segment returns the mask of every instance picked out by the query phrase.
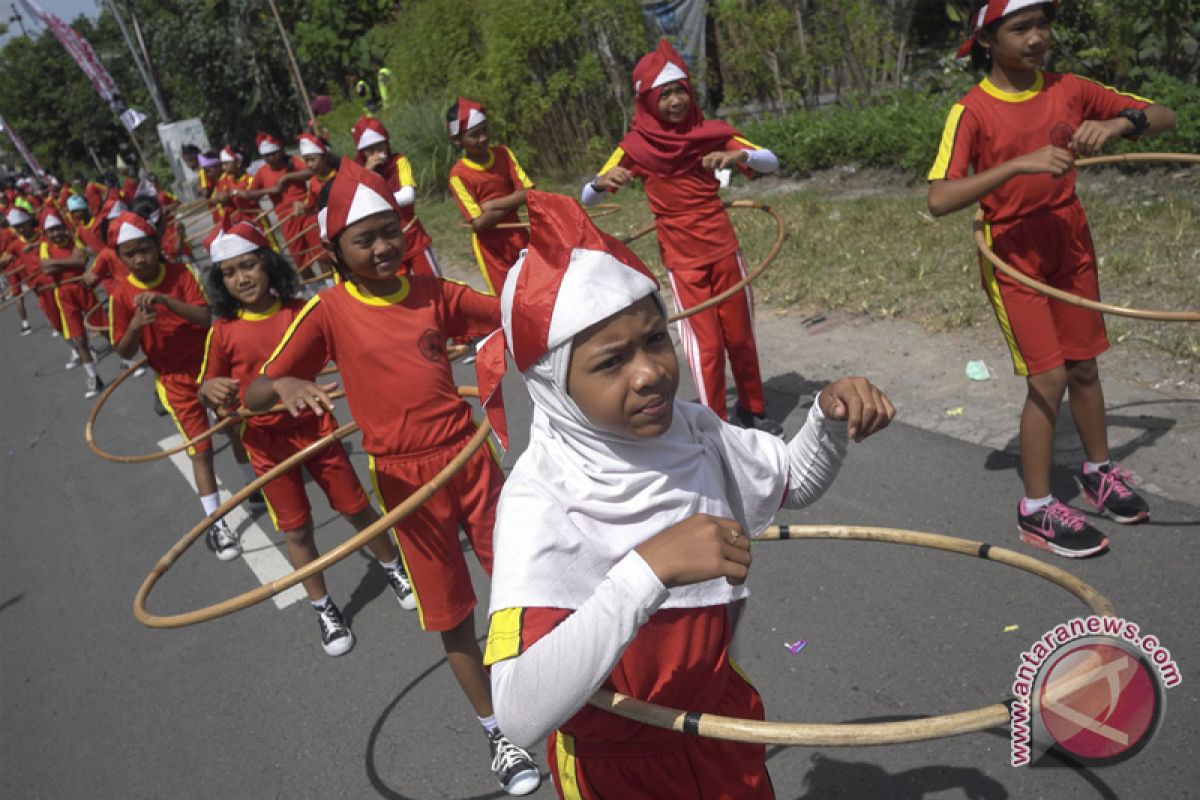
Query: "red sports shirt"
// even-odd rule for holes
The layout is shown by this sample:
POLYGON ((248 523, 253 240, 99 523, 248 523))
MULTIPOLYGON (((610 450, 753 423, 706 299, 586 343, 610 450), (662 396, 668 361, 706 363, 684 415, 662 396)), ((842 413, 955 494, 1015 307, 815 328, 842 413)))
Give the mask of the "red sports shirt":
MULTIPOLYGON (((670 269, 685 269, 711 264, 735 252, 739 246, 734 230, 718 194, 720 184, 712 171, 703 170, 698 164, 692 171, 678 175, 666 176, 651 173, 635 162, 622 148, 617 147, 598 174, 603 174, 617 165, 628 169, 643 182, 646 196, 653 214, 663 263, 670 269)), ((742 149, 757 150, 758 146, 741 137, 733 137, 724 145, 726 150, 742 149)))
MULTIPOLYGON (((184 374, 193 379, 197 376, 202 362, 207 329, 189 323, 162 305, 154 307, 156 320, 140 330, 140 346, 152 369, 159 374, 184 374)), ((188 304, 202 307, 207 306, 207 301, 196 278, 189 268, 177 263, 167 262, 160 264, 159 276, 145 284, 130 273, 112 285, 110 320, 110 341, 119 342, 124 336, 135 311, 134 298, 143 292, 150 291, 174 297, 188 304)))
MULTIPOLYGON (((488 162, 480 164, 465 158, 460 159, 451 167, 449 180, 455 198, 465 219, 469 221, 481 215, 482 211, 480 207, 484 202, 511 194, 519 189, 528 189, 534 186, 521 167, 515 155, 505 146, 491 147, 488 162)), ((499 221, 507 223, 519 222, 517 211, 513 210, 499 221)))
POLYGON ((286 160, 282 168, 277 170, 264 163, 255 174, 250 186, 251 190, 271 189, 269 196, 279 215, 289 217, 292 213, 294 202, 308 203, 308 189, 305 181, 292 180, 282 184, 280 182, 285 174, 306 170, 306 165, 297 156, 286 160))
POLYGON ((261 371, 271 379, 287 376, 307 377, 315 375, 330 359, 336 361, 352 415, 361 426, 363 450, 377 456, 421 453, 444 445, 471 430, 471 408, 458 396, 445 350, 446 337, 462 338, 487 334, 500 326, 499 301, 463 285, 417 274, 400 278, 401 288, 386 299, 364 295, 350 282, 342 283, 309 300, 261 371))
POLYGON ((100 250, 92 264, 91 271, 100 281, 119 280, 124 280, 129 271, 114 249, 107 247, 100 250))
MULTIPOLYGON (((955 103, 947 118, 938 155, 928 175, 929 181, 967 177, 969 169, 978 173, 1051 144, 1066 148, 1081 123, 1086 120, 1109 120, 1128 108, 1143 109, 1152 102, 1075 75, 1039 72, 1031 89, 1017 93, 1003 92, 986 78, 955 103)), ((1047 173, 1017 175, 980 200, 989 222, 1001 223, 1064 205, 1075 197, 1075 170, 1058 179, 1047 173)))
MULTIPOLYGON (((293 298, 283 303, 277 299, 271 308, 260 314, 242 310, 236 319, 216 318, 208 332, 199 380, 203 381, 219 377, 227 377, 238 381, 241 398, 244 404, 245 392, 258 375, 261 368, 283 338, 294 320, 305 307, 305 300, 293 298)), ((252 417, 247 420, 248 425, 260 429, 296 427, 309 421, 313 414, 310 410, 297 418, 285 412, 252 417)), ((309 375, 296 376, 315 380, 316 371, 309 375)))

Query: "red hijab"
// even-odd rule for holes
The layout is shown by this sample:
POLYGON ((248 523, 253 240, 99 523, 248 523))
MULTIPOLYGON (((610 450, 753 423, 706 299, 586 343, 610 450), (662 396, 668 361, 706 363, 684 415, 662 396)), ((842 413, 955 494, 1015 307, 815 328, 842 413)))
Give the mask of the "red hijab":
POLYGON ((739 133, 725 121, 705 119, 695 100, 684 60, 666 40, 660 40, 656 50, 642 57, 634 68, 633 77, 636 102, 631 128, 620 143, 620 147, 639 165, 655 175, 668 176, 683 174, 695 168, 705 154, 724 148, 725 144, 739 133), (689 95, 691 103, 684 119, 677 124, 666 123, 657 115, 658 104, 664 84, 679 82, 689 95), (660 76, 670 79, 657 86, 653 86, 660 76))

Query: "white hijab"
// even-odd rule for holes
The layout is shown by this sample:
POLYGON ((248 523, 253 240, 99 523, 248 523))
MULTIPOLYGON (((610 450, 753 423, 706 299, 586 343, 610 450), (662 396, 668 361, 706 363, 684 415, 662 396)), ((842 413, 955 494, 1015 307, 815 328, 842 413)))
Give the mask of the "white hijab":
MULTIPOLYGON (((572 343, 570 339, 553 348, 523 374, 534 405, 529 446, 519 459, 502 492, 495 529, 491 612, 512 607, 550 607, 576 609, 587 600, 611 568, 637 545, 698 512, 736 519, 751 537, 761 533, 781 506, 787 482, 787 446, 775 436, 734 427, 722 421, 707 407, 675 400, 673 424, 663 436, 645 439, 601 429, 585 416, 566 391, 572 343)), ((685 608, 724 604, 748 596, 747 586, 733 586, 722 578, 672 589, 664 607, 685 608)))

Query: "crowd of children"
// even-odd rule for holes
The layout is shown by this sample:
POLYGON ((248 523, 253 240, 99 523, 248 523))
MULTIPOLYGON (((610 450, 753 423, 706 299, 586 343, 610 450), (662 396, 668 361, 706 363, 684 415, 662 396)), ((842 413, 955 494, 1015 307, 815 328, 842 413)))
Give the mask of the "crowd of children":
MULTIPOLYGON (((493 143, 485 106, 461 97, 446 114, 447 134, 461 153, 448 178, 488 292, 446 280, 418 216, 412 167, 377 119, 365 115, 352 128, 354 156, 340 158, 316 134, 301 134, 294 158, 272 134, 258 133, 259 168, 252 178, 232 146, 215 154, 184 148, 213 214, 207 279, 198 278, 170 214, 174 198, 155 189, 74 180, 58 194, 6 190, 0 253, 23 336, 32 330, 21 297, 26 288, 87 373, 89 398, 102 387, 84 323, 104 287, 111 346, 126 360, 141 350, 155 374, 158 398, 186 438, 206 431, 215 412, 284 410, 251 418, 232 439, 248 481, 334 429, 332 388, 317 375, 334 361, 367 455, 372 489, 382 510, 396 506, 450 462, 476 430, 470 407, 457 395, 445 342, 479 340, 477 371, 485 412, 505 447, 509 436, 500 384, 511 358, 534 404, 527 445, 506 482, 493 452, 482 449, 429 501, 369 546, 403 607, 416 609, 422 630, 438 631, 451 669, 487 738, 494 774, 509 794, 528 794, 542 779, 526 748, 545 738, 550 773, 560 797, 774 797, 762 747, 689 737, 628 721, 585 705, 600 686, 663 705, 762 720, 763 702, 730 652, 752 568, 748 540, 761 533, 780 508, 813 504, 833 482, 850 445, 885 428, 896 412, 886 395, 864 378, 841 378, 824 387, 791 440, 766 409, 749 289, 677 327, 700 402, 683 403, 667 308, 654 275, 628 247, 597 229, 584 210, 637 179, 644 185, 676 311, 724 292, 747 274, 740 246, 719 196, 720 172, 774 173, 779 160, 723 122, 703 118, 683 59, 664 41, 633 68, 632 128, 577 201, 536 189, 510 148, 493 143), (491 581, 486 653, 476 641, 476 603, 459 531, 491 581), (300 279, 332 271, 337 283, 305 300, 300 279), (738 392, 732 414, 725 403, 726 353, 738 392), (259 205, 269 197, 279 232, 259 205)), ((1084 296, 1097 297, 1096 264, 1085 215, 1074 192, 1073 160, 1117 137, 1151 135, 1175 124, 1169 109, 1078 77, 1043 72, 1055 3, 994 0, 974 6, 971 37, 961 49, 986 76, 952 108, 929 180, 929 208, 938 216, 980 203, 992 247, 1022 272, 1084 296)), ((1062 556, 1089 556, 1109 546, 1108 538, 1049 492, 1054 425, 1065 393, 1088 457, 1077 475, 1086 501, 1120 523, 1144 521, 1150 512, 1126 471, 1111 462, 1096 357, 1108 347, 1101 315, 1047 299, 994 272, 982 261, 982 280, 1029 396, 1019 422, 1023 496, 1017 514, 1021 540, 1062 556)), ((262 499, 297 568, 318 557, 308 500, 299 468, 266 486, 262 499)), ((332 506, 359 530, 379 518, 339 444, 306 465, 332 506)), ((353 635, 318 573, 304 582, 330 656, 350 651, 353 635)), ((219 505, 209 440, 189 449, 205 514, 219 505)), ((222 560, 239 556, 238 538, 220 522, 209 533, 209 545, 222 560)))

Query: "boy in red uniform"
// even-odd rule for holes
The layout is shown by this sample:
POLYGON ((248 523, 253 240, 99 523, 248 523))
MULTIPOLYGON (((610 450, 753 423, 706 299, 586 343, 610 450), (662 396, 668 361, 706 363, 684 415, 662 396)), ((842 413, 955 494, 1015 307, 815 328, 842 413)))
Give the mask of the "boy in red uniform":
MULTIPOLYGON (((402 501, 454 459, 475 430, 469 405, 458 397, 444 346, 445 338, 480 335, 494 329, 499 320, 497 300, 459 284, 427 276, 398 274, 405 249, 401 211, 383 178, 346 159, 330 186, 327 207, 322 210, 325 239, 344 281, 310 301, 300 313, 244 398, 250 409, 264 409, 280 399, 294 415, 309 407, 318 414, 333 410, 326 389, 307 379, 332 358, 338 366, 352 415, 361 427, 363 449, 369 454, 376 497, 385 509, 402 501)), ((488 681, 474 632, 473 610, 476 602, 458 534, 461 525, 484 571, 491 572, 492 524, 503 477, 492 455, 482 448, 447 485, 394 529, 417 602, 422 629, 440 631, 451 669, 487 732, 493 756, 492 769, 505 791, 528 793, 540 779, 527 753, 511 746, 495 726, 488 681)))
MULTIPOLYGON (((227 144, 220 152, 221 174, 215 185, 212 197, 223 220, 227 218, 230 225, 243 221, 255 222, 260 215, 262 210, 257 202, 244 196, 234 196, 235 190, 245 191, 250 189, 254 178, 245 172, 243 157, 227 144)), ((261 220, 256 222, 266 230, 261 220)))
MULTIPOLYGON (((195 437, 210 428, 209 416, 197 397, 197 377, 200 372, 210 314, 205 296, 191 270, 181 264, 162 261, 156 230, 145 219, 126 211, 110 224, 108 240, 129 272, 123 280, 115 282, 110 302, 110 337, 119 356, 131 360, 139 346, 156 374, 156 391, 185 440, 195 437)), ((189 448, 195 483, 206 516, 214 512, 220 503, 212 456, 211 437, 189 448)), ((229 561, 241 554, 240 541, 222 520, 208 530, 207 541, 220 560, 229 561)), ((253 475, 248 466, 243 471, 251 479, 253 475)))
POLYGON ((71 360, 66 365, 69 370, 82 363, 86 376, 85 400, 96 397, 104 384, 98 375, 82 317, 99 303, 92 290, 81 281, 62 283, 67 279, 81 277, 88 263, 88 254, 80 240, 73 237, 61 219, 52 212, 44 217, 42 224, 45 237, 39 248, 40 271, 52 281, 53 287, 50 294, 57 310, 62 338, 74 347, 71 360))
POLYGON ((5 214, 5 219, 9 226, 5 228, 4 247, 0 254, 0 265, 3 269, 5 278, 8 283, 10 298, 17 298, 16 303, 20 321, 20 336, 28 336, 32 331, 24 304, 24 298, 20 296, 23 290, 22 284, 28 267, 31 251, 36 245, 36 232, 33 216, 14 203, 5 214))
MULTIPOLYGON (((1046 73, 1040 68, 1050 45, 1054 4, 1027 0, 997 0, 977 6, 972 18, 974 33, 958 52, 988 74, 950 110, 937 159, 929 174, 929 209, 937 217, 980 202, 987 220, 986 232, 995 253, 1022 272, 1064 290, 1093 299, 1099 298, 1096 261, 1086 217, 1075 191, 1074 157, 1095 153, 1111 138, 1159 133, 1174 126, 1174 114, 1166 108, 1070 74, 1046 73)), ((1009 347, 1016 374, 1026 377, 1027 397, 1020 421, 1021 476, 1026 491, 1018 506, 1018 528, 1023 542, 1065 557, 1089 556, 1108 546, 1108 539, 1079 513, 1052 497, 1050 482, 1056 419, 1066 389, 1086 458, 1076 477, 1086 500, 1101 513, 1127 524, 1148 518, 1149 505, 1133 488, 1131 473, 1110 462, 1105 405, 1095 358, 1109 347, 1101 314, 1052 300, 996 272, 981 258, 981 278, 1009 347)))
POLYGON ((471 226, 473 251, 491 294, 500 295, 508 271, 528 242, 528 232, 521 226, 517 211, 524 204, 526 191, 534 187, 510 149, 505 146, 490 146, 490 133, 484 107, 473 101, 461 97, 447 112, 447 124, 451 140, 464 154, 451 168, 449 178, 452 193, 464 217, 471 226))
MULTIPOLYGON (((755 146, 724 121, 706 120, 694 99, 683 58, 663 39, 656 50, 640 59, 633 72, 636 105, 631 129, 594 180, 583 187, 583 205, 593 205, 638 177, 642 180, 655 220, 662 262, 667 270, 677 311, 693 307, 732 287, 747 274, 735 232, 718 195, 719 182, 713 171, 737 168, 748 174, 776 172, 779 160, 768 150, 755 146)), ((764 391, 753 328, 753 296, 748 286, 741 296, 679 321, 680 339, 701 401, 724 419, 728 418, 725 391, 726 350, 739 396, 732 421, 780 436, 784 435, 780 424, 766 415, 764 391)))
MULTIPOLYGON (((286 260, 272 250, 260 227, 245 221, 218 235, 209 249, 214 264, 207 281, 215 317, 207 339, 199 395, 202 402, 215 409, 236 407, 261 367, 305 305, 296 296, 300 288, 296 274, 286 260)), ((284 413, 250 417, 242 428, 242 439, 258 475, 262 475, 282 461, 335 429, 336 421, 331 414, 317 416, 310 411, 294 417, 284 413)), ((285 535, 291 564, 298 569, 318 558, 311 513, 299 466, 263 487, 273 524, 285 535)), ((379 518, 368 502, 343 446, 336 442, 306 463, 305 468, 327 496, 331 506, 360 531, 379 518)), ((329 596, 322 573, 318 573, 302 582, 319 619, 323 648, 332 657, 348 652, 354 645, 354 635, 329 596)), ((402 607, 412 609, 417 606, 396 548, 385 533, 369 543, 402 607)))
POLYGON ((762 720, 763 702, 729 654, 736 610, 749 594, 745 581, 751 560, 748 538, 762 533, 781 506, 796 508, 814 503, 835 479, 851 439, 860 440, 887 426, 895 411, 886 397, 863 378, 842 378, 821 390, 800 433, 789 444, 770 434, 725 424, 708 407, 676 400, 679 370, 656 280, 629 248, 597 230, 574 199, 542 192, 529 193, 530 248, 510 273, 502 298, 503 329, 480 346, 478 361, 480 394, 501 437, 506 427, 495 394, 505 367, 505 345, 524 377, 536 410, 529 441, 503 490, 497 517, 487 653, 498 717, 515 742, 528 745, 549 734, 548 759, 560 798, 678 800, 773 797, 763 746, 695 737, 633 722, 585 705, 600 686, 651 702, 699 712, 762 720))
POLYGON ((312 175, 299 157, 288 157, 278 139, 261 131, 257 138, 258 148, 265 161, 256 174, 249 190, 236 190, 231 193, 233 197, 244 197, 256 201, 263 196, 269 196, 280 224, 281 235, 292 257, 298 272, 307 277, 312 275, 311 264, 321 258, 323 252, 314 215, 308 212, 310 205, 306 182, 312 175))
POLYGON ((355 161, 382 176, 387 182, 402 213, 405 229, 405 255, 402 269, 409 273, 441 277, 441 271, 432 247, 431 240, 415 213, 415 183, 411 163, 402 153, 395 153, 391 150, 389 133, 379 120, 371 116, 362 116, 352 128, 351 133, 356 148, 355 161))

